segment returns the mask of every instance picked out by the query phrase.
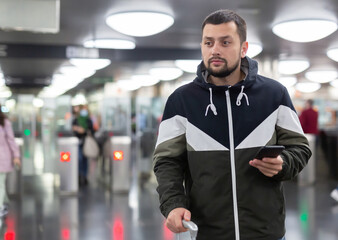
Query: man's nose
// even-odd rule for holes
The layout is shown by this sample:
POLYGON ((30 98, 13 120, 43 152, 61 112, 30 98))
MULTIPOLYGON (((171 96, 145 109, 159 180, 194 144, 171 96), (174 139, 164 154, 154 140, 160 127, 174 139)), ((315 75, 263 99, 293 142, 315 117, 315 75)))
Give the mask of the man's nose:
POLYGON ((218 43, 215 43, 212 48, 212 53, 211 51, 212 55, 219 55, 220 53, 220 47, 218 43))

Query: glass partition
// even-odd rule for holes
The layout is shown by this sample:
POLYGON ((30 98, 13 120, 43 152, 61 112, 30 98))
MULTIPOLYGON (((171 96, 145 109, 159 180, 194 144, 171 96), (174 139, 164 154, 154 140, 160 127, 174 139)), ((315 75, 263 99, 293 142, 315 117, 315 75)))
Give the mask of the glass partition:
POLYGON ((114 136, 131 136, 131 106, 130 108, 131 102, 130 98, 103 98, 102 113, 102 126, 103 130, 107 131, 112 132, 114 136))

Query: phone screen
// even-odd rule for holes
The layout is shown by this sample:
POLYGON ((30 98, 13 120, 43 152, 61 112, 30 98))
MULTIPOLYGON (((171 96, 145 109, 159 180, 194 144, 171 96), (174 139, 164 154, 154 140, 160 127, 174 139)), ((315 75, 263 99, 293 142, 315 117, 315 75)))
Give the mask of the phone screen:
POLYGON ((271 146, 265 146, 261 148, 257 154, 256 153, 255 159, 261 159, 265 157, 269 157, 273 158, 276 157, 281 154, 281 152, 286 148, 283 146, 278 145, 275 145, 271 146))

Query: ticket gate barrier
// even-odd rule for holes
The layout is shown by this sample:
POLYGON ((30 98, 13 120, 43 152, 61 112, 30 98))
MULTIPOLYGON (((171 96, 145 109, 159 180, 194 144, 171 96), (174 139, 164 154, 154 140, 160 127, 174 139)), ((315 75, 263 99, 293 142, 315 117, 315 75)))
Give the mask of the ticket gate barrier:
POLYGON ((59 154, 58 154, 56 167, 59 178, 59 186, 61 194, 76 194, 78 191, 78 150, 79 142, 78 138, 74 136, 70 133, 63 133, 58 135, 57 144, 59 154))
POLYGON ((113 136, 110 138, 112 151, 111 160, 111 164, 112 168, 111 175, 111 187, 113 192, 128 192, 130 188, 131 168, 130 170, 131 162, 131 136, 113 136))
POLYGON ((312 151, 312 155, 308 161, 308 163, 305 167, 299 174, 297 178, 298 184, 301 185, 305 185, 314 184, 316 179, 316 174, 315 170, 316 162, 316 135, 312 134, 305 134, 308 140, 310 149, 312 151))

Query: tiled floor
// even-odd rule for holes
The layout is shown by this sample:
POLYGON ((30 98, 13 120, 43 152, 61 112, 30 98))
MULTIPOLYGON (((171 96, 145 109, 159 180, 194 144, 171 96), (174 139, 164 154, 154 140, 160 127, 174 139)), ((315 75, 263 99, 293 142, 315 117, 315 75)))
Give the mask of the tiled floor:
MULTIPOLYGON (((60 196, 56 191, 44 191, 34 194, 27 194, 11 200, 10 212, 7 217, 2 223, 1 234, 2 239, 9 240, 174 240, 175 236, 164 227, 164 220, 158 209, 158 199, 154 185, 150 183, 146 184, 144 188, 140 188, 134 173, 130 194, 114 194, 92 178, 89 186, 81 188, 77 196, 60 196)), ((336 185, 336 181, 322 175, 314 185, 306 186, 298 186, 297 182, 293 181, 285 184, 287 212, 287 219, 286 223, 287 229, 286 240, 338 240, 338 203, 329 197, 329 193, 336 185)))

